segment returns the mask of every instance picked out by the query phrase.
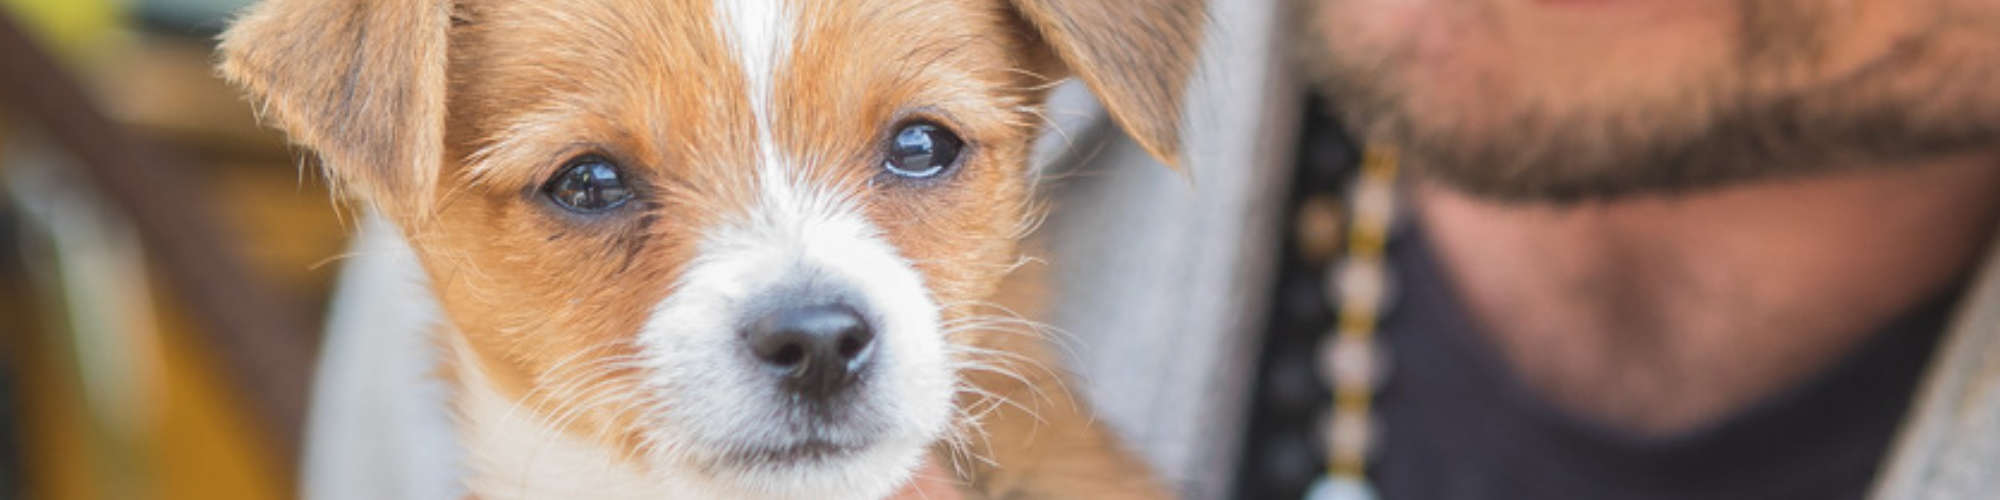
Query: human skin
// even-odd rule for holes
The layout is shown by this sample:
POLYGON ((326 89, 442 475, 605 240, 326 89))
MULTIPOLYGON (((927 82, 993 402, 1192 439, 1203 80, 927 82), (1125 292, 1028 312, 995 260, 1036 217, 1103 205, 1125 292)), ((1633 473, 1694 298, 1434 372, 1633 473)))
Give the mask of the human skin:
POLYGON ((1306 61, 1352 126, 1372 138, 1400 143, 1424 174, 1483 197, 1510 200, 1579 201, 1647 191, 1689 190, 1767 178, 1821 173, 1831 169, 1888 168, 1915 157, 1989 146, 2000 135, 2000 90, 2000 1, 1975 0, 1315 0, 1306 61))
POLYGON ((1429 184, 1418 189, 1424 228, 1485 333, 1525 382, 1569 411, 1639 433, 1662 434, 1688 430, 1786 388, 1848 353, 1887 322, 1933 298, 1966 275, 1995 227, 2000 171, 1991 155, 1945 159, 1911 170, 1836 174, 1790 182, 1744 185, 1672 196, 1643 196, 1580 207, 1493 204, 1429 184))
POLYGON ((1451 280, 1488 340, 1529 387, 1571 413, 1629 432, 1662 435, 1691 430, 1789 387, 1843 357, 1884 324, 1947 291, 1971 272, 2000 219, 2000 147, 2000 52, 2000 1, 1981 0, 1316 0, 1306 52, 1349 123, 1374 141, 1403 145, 1414 176, 1414 206, 1451 280))

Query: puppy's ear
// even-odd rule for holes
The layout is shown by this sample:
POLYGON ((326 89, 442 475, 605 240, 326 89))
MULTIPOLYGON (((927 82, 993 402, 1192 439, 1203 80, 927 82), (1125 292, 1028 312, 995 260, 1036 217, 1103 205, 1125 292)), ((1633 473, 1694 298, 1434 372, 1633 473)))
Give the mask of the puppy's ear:
POLYGON ((258 104, 264 116, 288 132, 292 140, 317 152, 338 185, 355 191, 398 219, 427 213, 443 165, 447 36, 451 21, 451 0, 268 0, 248 10, 221 38, 219 70, 224 77, 246 90, 258 104))
POLYGON ((1081 78, 1104 104, 1114 120, 1150 154, 1171 166, 1180 166, 1182 108, 1185 89, 1195 66, 1206 20, 1204 0, 1010 0, 1020 15, 1033 29, 1057 61, 1034 69, 1050 72, 1050 78, 1072 74, 1081 78))

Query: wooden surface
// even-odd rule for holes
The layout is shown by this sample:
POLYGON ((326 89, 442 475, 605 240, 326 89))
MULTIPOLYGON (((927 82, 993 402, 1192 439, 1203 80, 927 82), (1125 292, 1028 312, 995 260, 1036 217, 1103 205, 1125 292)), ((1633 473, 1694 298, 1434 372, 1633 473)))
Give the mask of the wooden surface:
POLYGON ((1968 293, 1949 336, 1935 356, 1932 367, 1889 463, 1884 466, 1873 498, 1877 500, 1978 500, 2000 498, 2000 252, 1996 252, 1968 293))

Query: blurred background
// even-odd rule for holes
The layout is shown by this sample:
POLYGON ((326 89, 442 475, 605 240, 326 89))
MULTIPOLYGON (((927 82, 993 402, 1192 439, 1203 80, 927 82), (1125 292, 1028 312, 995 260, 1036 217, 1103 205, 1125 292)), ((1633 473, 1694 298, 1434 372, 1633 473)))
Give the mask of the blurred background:
POLYGON ((337 266, 326 261, 341 252, 347 231, 323 185, 275 131, 255 125, 253 110, 211 72, 213 38, 243 0, 0 0, 0 499, 289 499, 295 489, 295 446, 320 316, 337 266))

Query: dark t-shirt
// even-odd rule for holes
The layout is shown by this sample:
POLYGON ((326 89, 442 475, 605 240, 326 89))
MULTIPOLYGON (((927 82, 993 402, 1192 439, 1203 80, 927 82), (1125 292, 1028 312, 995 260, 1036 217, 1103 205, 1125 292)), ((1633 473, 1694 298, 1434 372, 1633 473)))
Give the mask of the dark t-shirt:
POLYGON ((1389 345, 1393 375, 1377 401, 1384 447, 1372 471, 1383 500, 1697 500, 1832 500, 1864 498, 1949 315, 1952 297, 1940 297, 1886 326, 1851 354, 1804 383, 1697 430, 1668 437, 1640 437, 1567 416, 1527 390, 1486 343, 1466 315, 1418 231, 1403 231, 1390 253, 1404 299, 1381 327, 1380 337, 1389 345))
MULTIPOLYGON (((1370 462, 1370 473, 1383 500, 1841 500, 1864 498, 1959 295, 1957 288, 1883 325, 1856 350, 1795 387, 1689 433, 1660 438, 1631 435, 1567 415, 1525 388, 1467 317, 1418 228, 1405 226, 1393 233, 1388 251, 1397 294, 1377 333, 1391 356, 1388 383, 1376 400, 1380 451, 1370 462)), ((1244 457, 1235 497, 1240 500, 1298 500, 1326 465, 1316 428, 1329 412, 1330 393, 1317 374, 1314 358, 1335 319, 1322 290, 1329 256, 1314 253, 1297 232, 1317 227, 1300 224, 1286 240, 1262 355, 1244 457)), ((1360 152, 1320 100, 1306 107, 1291 198, 1295 219, 1305 212, 1306 200, 1338 196, 1353 175, 1360 152)))

